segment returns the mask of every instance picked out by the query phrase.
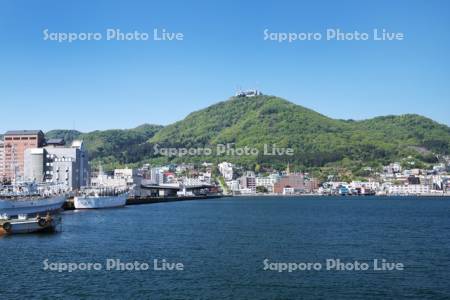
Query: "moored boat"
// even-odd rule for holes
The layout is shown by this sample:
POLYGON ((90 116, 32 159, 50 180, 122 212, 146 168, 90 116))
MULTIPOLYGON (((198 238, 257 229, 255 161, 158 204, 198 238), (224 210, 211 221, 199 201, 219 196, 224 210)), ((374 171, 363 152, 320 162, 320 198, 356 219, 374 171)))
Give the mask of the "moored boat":
POLYGON ((125 206, 129 194, 127 189, 123 188, 89 188, 91 189, 86 189, 80 192, 80 194, 74 197, 74 205, 75 209, 90 209, 109 208, 120 207, 125 206))
POLYGON ((22 183, 9 186, 3 186, 0 191, 0 214, 5 214, 11 217, 17 216, 21 214, 25 214, 32 215, 41 213, 52 212, 60 210, 66 200, 67 187, 65 185, 45 184, 40 185, 33 183, 22 183))
POLYGON ((51 232, 56 230, 57 225, 61 224, 61 216, 53 216, 48 213, 45 217, 41 217, 38 215, 35 217, 30 218, 26 215, 19 215, 17 219, 12 219, 6 215, 0 216, 0 235, 19 234, 27 233, 44 232, 51 232))

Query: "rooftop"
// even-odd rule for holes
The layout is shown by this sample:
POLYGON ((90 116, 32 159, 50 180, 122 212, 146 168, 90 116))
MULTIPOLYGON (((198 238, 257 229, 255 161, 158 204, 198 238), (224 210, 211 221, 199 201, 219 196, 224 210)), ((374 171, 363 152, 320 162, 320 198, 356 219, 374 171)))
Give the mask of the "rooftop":
POLYGON ((72 145, 70 145, 74 148, 80 148, 84 147, 83 142, 82 140, 73 140, 72 145))
POLYGON ((38 135, 42 134, 43 136, 43 132, 40 130, 10 130, 12 131, 8 131, 4 134, 5 136, 12 135, 38 135))
POLYGON ((235 95, 235 97, 253 97, 262 95, 262 94, 259 90, 255 89, 251 89, 249 90, 238 90, 235 95))
POLYGON ((46 143, 48 144, 46 145, 65 145, 65 140, 61 138, 56 138, 52 139, 48 139, 46 143))

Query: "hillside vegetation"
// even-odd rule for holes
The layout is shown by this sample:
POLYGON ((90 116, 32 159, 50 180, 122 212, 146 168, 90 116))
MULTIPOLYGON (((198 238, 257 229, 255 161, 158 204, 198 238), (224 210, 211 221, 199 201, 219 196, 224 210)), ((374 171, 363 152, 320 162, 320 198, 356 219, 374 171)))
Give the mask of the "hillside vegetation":
POLYGON ((288 162, 297 170, 306 170, 327 167, 342 167, 352 169, 354 173, 361 173, 363 168, 371 167, 378 168, 382 165, 411 155, 420 162, 434 162, 436 154, 450 154, 450 128, 425 117, 410 114, 397 116, 386 116, 360 121, 331 119, 314 111, 273 96, 258 96, 249 98, 231 98, 190 114, 184 119, 165 127, 154 125, 145 125, 129 130, 112 130, 83 133, 75 131, 57 130, 47 133, 47 137, 65 137, 67 141, 76 138, 84 140, 93 158, 112 165, 149 163, 220 161, 227 160, 251 168, 284 168, 288 162), (247 147, 259 149, 259 155, 235 156, 222 155, 170 157, 155 155, 153 146, 168 148, 208 148, 216 149, 216 144, 232 144, 232 148, 247 147), (294 155, 271 156, 263 155, 263 146, 274 144, 280 148, 294 148, 294 155))
POLYGON ((262 150, 263 144, 275 144, 279 147, 289 147, 294 149, 295 156, 273 157, 262 156, 254 157, 230 157, 226 159, 245 164, 276 165, 285 165, 288 161, 303 169, 350 162, 357 165, 378 166, 411 154, 419 154, 410 147, 421 147, 436 153, 448 154, 450 150, 450 128, 418 115, 407 115, 380 117, 362 121, 337 120, 329 118, 316 112, 277 97, 267 96, 260 96, 251 98, 232 98, 191 114, 184 119, 160 130, 149 142, 156 143, 169 147, 198 147, 213 146, 219 143, 235 143, 235 147, 251 146, 262 150))
POLYGON ((102 162, 107 169, 128 164, 132 164, 142 161, 148 153, 146 149, 150 147, 147 141, 158 131, 163 127, 163 126, 146 124, 132 129, 117 129, 100 131, 98 130, 87 133, 83 133, 73 130, 53 130, 46 133, 46 138, 64 138, 69 143, 75 139, 79 139, 83 140, 89 153, 90 158, 95 163, 102 162))

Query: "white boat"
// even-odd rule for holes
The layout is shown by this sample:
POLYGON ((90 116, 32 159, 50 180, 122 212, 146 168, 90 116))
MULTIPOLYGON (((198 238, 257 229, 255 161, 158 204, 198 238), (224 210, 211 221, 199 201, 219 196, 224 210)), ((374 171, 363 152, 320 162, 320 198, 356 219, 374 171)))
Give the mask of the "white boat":
POLYGON ((91 189, 84 191, 81 195, 74 197, 74 205, 75 209, 92 209, 107 208, 120 207, 125 206, 128 196, 128 191, 119 189, 107 189, 97 188, 95 189, 91 189))
POLYGON ((66 200, 66 190, 64 186, 54 185, 39 185, 32 183, 22 183, 12 186, 5 186, 0 191, 0 214, 5 214, 11 217, 20 215, 21 214, 27 214, 29 215, 56 211, 62 208, 63 205, 66 200))
POLYGON ((34 197, 36 198, 8 199, 0 199, 0 214, 6 214, 9 216, 16 216, 20 214, 35 214, 55 211, 61 209, 66 199, 65 195, 55 196, 46 198, 34 197))
POLYGON ((91 209, 110 208, 121 207, 125 206, 128 198, 129 193, 129 189, 127 186, 110 184, 107 180, 107 176, 103 172, 102 166, 100 164, 99 169, 99 173, 95 179, 96 185, 82 189, 74 198, 74 205, 75 209, 91 209))
POLYGON ((55 230, 57 226, 61 223, 61 216, 51 216, 49 213, 44 217, 37 216, 29 219, 27 215, 19 215, 17 219, 12 219, 5 215, 0 216, 0 235, 8 234, 18 234, 40 232, 51 232, 55 230))

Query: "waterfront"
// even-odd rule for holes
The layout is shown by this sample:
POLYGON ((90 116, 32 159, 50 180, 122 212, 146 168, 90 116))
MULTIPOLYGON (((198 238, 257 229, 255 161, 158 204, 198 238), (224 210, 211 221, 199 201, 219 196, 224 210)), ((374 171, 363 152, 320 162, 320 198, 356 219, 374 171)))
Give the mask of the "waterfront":
POLYGON ((62 232, 55 234, 11 236, 0 238, 1 255, 0 296, 4 299, 43 297, 185 299, 249 299, 346 298, 360 299, 375 298, 450 298, 449 280, 450 276, 450 202, 448 197, 267 197, 239 197, 130 206, 120 209, 63 212, 62 232), (347 261, 371 261, 377 258, 404 263, 404 271, 313 271, 279 272, 264 270, 264 259, 281 262, 322 262, 330 257, 347 261), (43 270, 45 259, 54 262, 102 262, 110 258, 130 262, 150 262, 156 259, 183 263, 184 271, 76 271, 71 273, 43 270))

